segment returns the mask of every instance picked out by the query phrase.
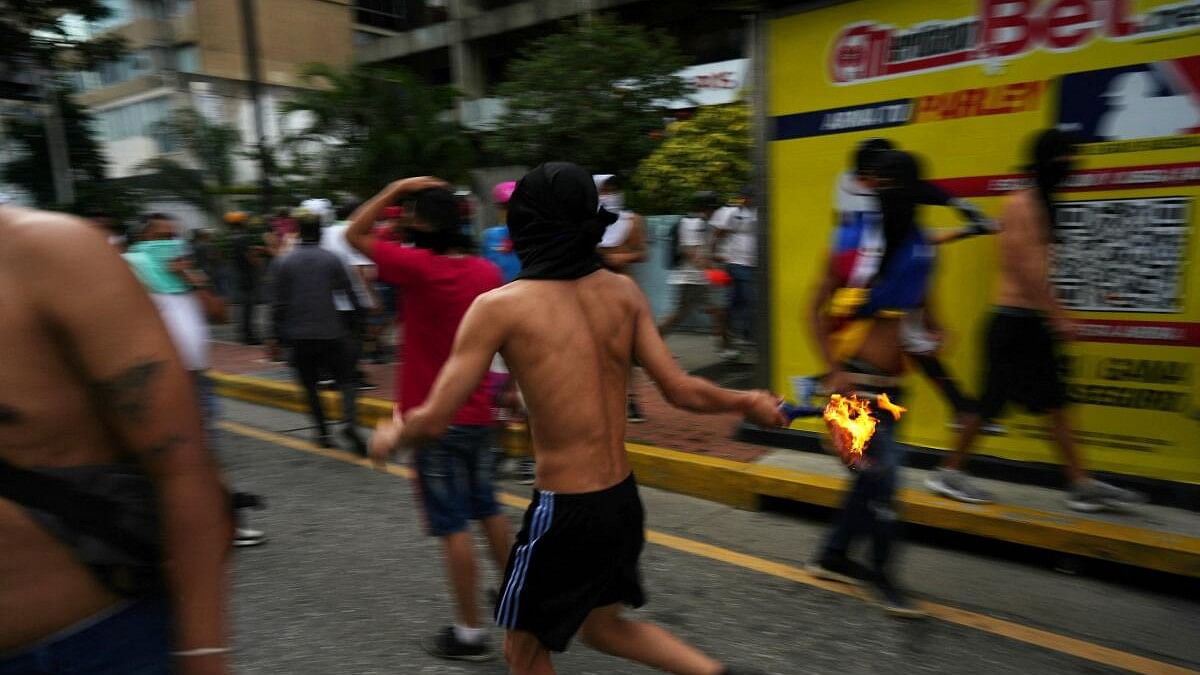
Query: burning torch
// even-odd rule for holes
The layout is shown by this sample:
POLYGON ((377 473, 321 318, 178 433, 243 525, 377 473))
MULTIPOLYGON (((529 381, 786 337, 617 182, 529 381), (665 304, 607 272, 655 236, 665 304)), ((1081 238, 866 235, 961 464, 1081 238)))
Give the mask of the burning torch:
POLYGON ((878 420, 872 414, 872 408, 891 414, 894 420, 898 420, 907 409, 892 402, 885 392, 873 397, 844 396, 835 393, 830 395, 826 405, 813 405, 812 399, 817 392, 817 378, 799 378, 795 387, 798 403, 784 401, 779 408, 790 423, 802 417, 822 417, 826 424, 833 447, 844 463, 853 470, 861 468, 866 464, 863 453, 874 434, 878 420))

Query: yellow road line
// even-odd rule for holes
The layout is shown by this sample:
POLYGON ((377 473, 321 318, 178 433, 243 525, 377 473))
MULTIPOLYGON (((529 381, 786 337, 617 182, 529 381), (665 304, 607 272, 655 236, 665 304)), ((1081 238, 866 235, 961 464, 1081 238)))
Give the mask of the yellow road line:
MULTIPOLYGON (((1101 664, 1140 673, 1159 675, 1182 675, 1200 672, 1082 640, 971 611, 927 601, 918 603, 930 616, 949 623, 977 630, 1101 664)), ((656 545, 862 600, 870 602, 870 597, 861 589, 815 578, 801 568, 655 530, 647 530, 647 540, 656 545)), ((321 448, 315 444, 277 433, 230 421, 221 421, 218 426, 230 432, 324 457, 365 467, 371 467, 367 460, 348 452, 321 448)), ((501 491, 496 497, 505 506, 522 509, 529 505, 529 499, 501 491)), ((386 473, 411 479, 414 473, 406 467, 389 464, 386 473)))

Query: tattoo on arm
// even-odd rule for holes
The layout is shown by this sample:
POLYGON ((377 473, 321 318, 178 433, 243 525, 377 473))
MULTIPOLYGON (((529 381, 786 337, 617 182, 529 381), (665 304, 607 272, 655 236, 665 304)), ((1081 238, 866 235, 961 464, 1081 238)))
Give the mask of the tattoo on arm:
POLYGON ((147 449, 146 454, 152 459, 159 459, 165 456, 175 449, 176 447, 185 443, 187 439, 179 435, 172 435, 163 441, 152 445, 147 449))
POLYGON ((0 425, 9 424, 17 424, 20 420, 20 413, 14 408, 4 404, 0 404, 0 425))
POLYGON ((164 365, 162 361, 144 361, 133 366, 110 378, 91 383, 91 388, 96 398, 105 411, 113 414, 121 422, 139 424, 145 421, 151 397, 150 387, 161 373, 164 365))

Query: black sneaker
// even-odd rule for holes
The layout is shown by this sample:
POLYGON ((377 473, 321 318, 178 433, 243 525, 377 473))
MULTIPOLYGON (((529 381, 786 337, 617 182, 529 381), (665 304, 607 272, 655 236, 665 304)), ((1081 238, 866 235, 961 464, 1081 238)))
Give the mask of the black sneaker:
POLYGON ((327 449, 332 449, 336 447, 333 441, 332 436, 327 433, 319 434, 315 437, 315 442, 319 447, 327 449))
POLYGON ((352 427, 346 427, 341 432, 342 438, 346 440, 350 445, 350 450, 362 457, 368 456, 368 449, 366 444, 356 429, 352 427))
POLYGON ((859 586, 871 578, 870 571, 864 566, 844 556, 824 556, 808 564, 805 570, 813 576, 821 579, 859 586))
POLYGON ((495 656, 485 641, 474 645, 462 642, 457 638, 453 627, 446 627, 440 632, 422 641, 422 646, 427 653, 438 658, 453 660, 480 662, 491 660, 495 656))
POLYGON ((636 399, 632 396, 628 398, 627 407, 627 422, 634 423, 642 423, 647 421, 636 399))
POLYGON ((872 581, 872 585, 877 595, 879 603, 887 615, 897 618, 916 619, 925 618, 927 613, 914 605, 912 601, 885 575, 879 575, 872 581))
POLYGON ((378 389, 377 385, 365 380, 359 380, 356 385, 357 390, 362 391, 369 391, 373 390, 378 389))

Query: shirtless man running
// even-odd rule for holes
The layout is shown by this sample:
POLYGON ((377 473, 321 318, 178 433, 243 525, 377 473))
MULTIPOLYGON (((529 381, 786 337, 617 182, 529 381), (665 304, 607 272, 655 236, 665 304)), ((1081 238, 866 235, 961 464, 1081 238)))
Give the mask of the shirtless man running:
POLYGON ((674 406, 695 412, 740 411, 758 425, 784 425, 776 397, 765 391, 749 392, 726 390, 681 371, 660 336, 648 302, 630 278, 602 269, 595 247, 613 214, 597 208, 597 192, 589 175, 572 163, 547 163, 524 176, 510 200, 508 225, 523 271, 516 281, 478 297, 461 323, 452 352, 424 404, 408 413, 403 422, 382 425, 372 442, 372 456, 381 463, 394 448, 413 448, 443 433, 457 410, 485 375, 495 353, 501 352, 526 399, 536 461, 536 490, 510 559, 496 618, 506 630, 505 655, 515 675, 554 674, 550 653, 564 651, 576 631, 592 648, 674 673, 712 675, 734 672, 657 626, 622 618, 621 605, 640 606, 644 601, 637 564, 644 542, 644 514, 624 445, 625 390, 631 361, 635 357, 674 406))
POLYGON ((165 597, 124 598, 109 590, 69 548, 15 501, 0 500, 0 675, 50 675, 70 663, 71 673, 220 675, 226 673, 224 558, 230 542, 231 526, 215 463, 206 447, 193 386, 147 293, 98 229, 62 214, 0 206, 0 355, 0 460, 20 469, 59 469, 129 462, 151 479, 155 489, 165 551, 165 597))

